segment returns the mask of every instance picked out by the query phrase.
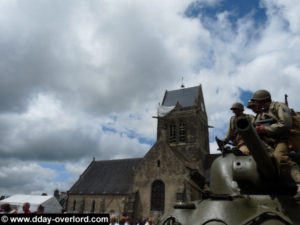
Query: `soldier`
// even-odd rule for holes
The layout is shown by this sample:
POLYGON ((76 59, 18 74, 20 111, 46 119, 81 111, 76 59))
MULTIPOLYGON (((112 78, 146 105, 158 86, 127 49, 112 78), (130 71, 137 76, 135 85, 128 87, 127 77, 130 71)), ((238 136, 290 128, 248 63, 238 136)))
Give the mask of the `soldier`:
POLYGON ((292 178, 297 185, 297 194, 293 197, 297 200, 300 200, 300 169, 296 163, 292 161, 288 154, 288 139, 289 131, 292 126, 292 119, 290 111, 288 107, 284 103, 276 102, 272 102, 271 95, 268 91, 264 90, 257 90, 253 95, 251 99, 255 104, 258 108, 259 112, 255 121, 257 125, 255 128, 258 134, 260 134, 265 143, 274 149, 273 154, 274 158, 275 158, 281 172, 285 171, 289 172, 292 178), (259 124, 259 121, 273 118, 275 122, 269 126, 264 126, 263 124, 259 124))
POLYGON ((248 155, 250 154, 250 152, 248 148, 245 144, 241 137, 238 133, 236 128, 235 123, 236 118, 240 117, 241 116, 245 116, 249 117, 251 122, 255 121, 254 120, 254 118, 252 115, 248 115, 243 113, 244 109, 244 107, 242 103, 237 102, 233 104, 231 108, 230 108, 235 115, 236 116, 232 116, 230 119, 229 127, 225 138, 223 141, 226 143, 228 143, 228 141, 232 141, 234 145, 238 146, 237 147, 243 154, 248 155))

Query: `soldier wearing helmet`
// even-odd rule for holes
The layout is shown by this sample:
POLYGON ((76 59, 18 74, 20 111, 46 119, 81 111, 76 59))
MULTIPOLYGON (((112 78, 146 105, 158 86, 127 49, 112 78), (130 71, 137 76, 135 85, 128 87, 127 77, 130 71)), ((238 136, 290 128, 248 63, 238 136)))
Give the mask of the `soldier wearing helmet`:
POLYGON ((297 185, 298 188, 297 193, 294 197, 296 200, 300 200, 300 170, 297 164, 291 160, 288 154, 288 141, 289 131, 292 127, 292 118, 290 110, 285 103, 275 102, 271 100, 271 94, 266 90, 257 90, 253 95, 251 99, 255 104, 258 108, 259 112, 255 120, 256 124, 257 124, 255 128, 258 134, 259 134, 266 145, 273 150, 272 154, 275 158, 281 172, 289 172, 291 176, 297 185), (259 124, 259 121, 273 118, 275 122, 269 126, 264 126, 263 124, 259 124))
POLYGON ((226 143, 229 143, 227 142, 232 141, 234 145, 236 145, 240 151, 246 155, 249 155, 250 153, 249 149, 248 148, 245 144, 243 140, 240 135, 239 135, 235 125, 235 119, 241 116, 245 116, 249 117, 250 121, 254 121, 254 117, 252 115, 248 115, 244 114, 244 107, 242 103, 237 102, 233 104, 231 108, 230 108, 235 115, 236 116, 232 116, 230 119, 229 127, 225 138, 223 141, 226 143))

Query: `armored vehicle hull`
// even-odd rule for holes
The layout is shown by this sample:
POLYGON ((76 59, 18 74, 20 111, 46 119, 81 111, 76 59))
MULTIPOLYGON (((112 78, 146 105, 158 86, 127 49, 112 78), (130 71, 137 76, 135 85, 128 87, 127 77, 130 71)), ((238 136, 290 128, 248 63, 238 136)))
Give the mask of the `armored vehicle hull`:
POLYGON ((163 215, 159 220, 160 225, 176 224, 189 225, 255 225, 259 224, 264 225, 274 225, 293 224, 300 225, 300 205, 292 198, 296 191, 296 186, 288 175, 283 174, 279 174, 276 164, 267 152, 249 120, 246 118, 242 118, 237 121, 237 126, 242 137, 250 150, 252 156, 242 156, 227 148, 222 150, 222 155, 213 162, 210 171, 211 174, 209 191, 202 191, 202 199, 191 202, 184 202, 175 204, 173 210, 163 215))
MULTIPOLYGON (((265 194, 269 185, 260 188, 255 194, 253 190, 249 190, 254 186, 258 186, 262 184, 249 184, 249 189, 242 191, 236 182, 232 179, 235 175, 227 171, 225 165, 232 165, 242 158, 246 161, 250 161, 255 162, 251 156, 236 156, 233 154, 227 154, 216 159, 212 166, 212 173, 225 169, 225 171, 221 172, 222 176, 227 176, 227 179, 221 181, 216 178, 217 181, 212 180, 212 185, 216 185, 215 181, 220 185, 218 190, 217 186, 215 192, 217 193, 209 192, 203 199, 187 203, 178 203, 174 205, 174 210, 163 215, 160 219, 159 225, 175 224, 206 225, 219 225, 223 224, 232 225, 249 225, 256 224, 267 225, 300 224, 300 207, 290 194, 265 194), (221 189, 222 185, 225 189, 221 189)), ((288 187, 290 193, 293 191, 293 187, 288 187)), ((278 192, 277 190, 273 190, 273 192, 278 192)))

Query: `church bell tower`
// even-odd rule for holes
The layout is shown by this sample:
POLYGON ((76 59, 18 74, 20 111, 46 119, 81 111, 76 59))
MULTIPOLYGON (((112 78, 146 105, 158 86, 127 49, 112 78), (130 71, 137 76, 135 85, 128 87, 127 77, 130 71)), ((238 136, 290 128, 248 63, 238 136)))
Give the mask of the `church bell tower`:
POLYGON ((193 87, 177 89, 179 90, 166 91, 162 103, 158 108, 157 140, 161 139, 163 134, 165 136, 165 140, 171 148, 187 161, 192 162, 199 162, 200 169, 203 169, 205 156, 209 154, 209 141, 207 117, 201 85, 193 87))

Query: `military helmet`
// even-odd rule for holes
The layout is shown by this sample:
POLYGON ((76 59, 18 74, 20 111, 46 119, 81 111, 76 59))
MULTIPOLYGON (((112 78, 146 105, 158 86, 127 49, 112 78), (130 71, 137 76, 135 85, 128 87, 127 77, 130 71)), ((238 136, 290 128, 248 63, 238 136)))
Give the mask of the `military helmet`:
POLYGON ((233 109, 238 109, 244 111, 244 107, 242 103, 237 102, 235 103, 234 103, 230 109, 232 110, 233 109))
POLYGON ((255 92, 254 93, 251 99, 251 100, 255 100, 254 101, 256 100, 258 101, 265 100, 271 100, 271 94, 266 90, 259 90, 255 92))

